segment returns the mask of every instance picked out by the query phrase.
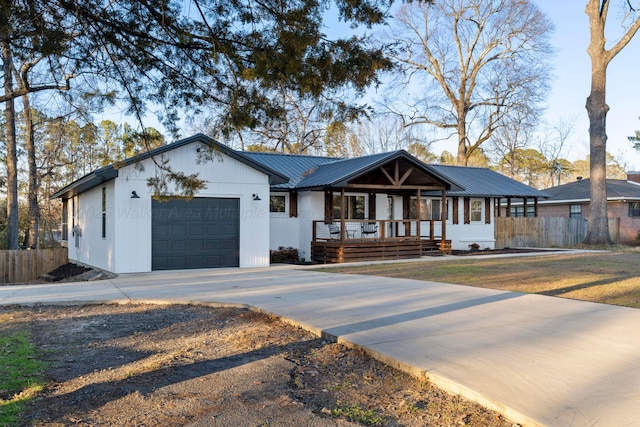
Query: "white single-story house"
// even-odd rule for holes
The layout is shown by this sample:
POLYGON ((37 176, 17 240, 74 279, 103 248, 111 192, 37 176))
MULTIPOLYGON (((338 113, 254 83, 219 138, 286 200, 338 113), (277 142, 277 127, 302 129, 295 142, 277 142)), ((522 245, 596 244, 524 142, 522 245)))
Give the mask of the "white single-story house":
POLYGON ((270 264, 270 251, 286 246, 298 249, 301 258, 325 262, 341 262, 359 259, 388 259, 420 256, 427 250, 467 249, 474 243, 483 248, 494 248, 493 218, 502 198, 544 198, 544 193, 487 169, 425 164, 403 150, 348 159, 235 151, 200 134, 92 172, 53 194, 63 201, 62 228, 70 259, 116 273, 145 272, 154 270, 221 267, 264 267, 270 264), (178 197, 156 200, 146 181, 158 174, 156 163, 166 162, 175 170, 188 175, 196 173, 207 185, 190 200, 178 197))

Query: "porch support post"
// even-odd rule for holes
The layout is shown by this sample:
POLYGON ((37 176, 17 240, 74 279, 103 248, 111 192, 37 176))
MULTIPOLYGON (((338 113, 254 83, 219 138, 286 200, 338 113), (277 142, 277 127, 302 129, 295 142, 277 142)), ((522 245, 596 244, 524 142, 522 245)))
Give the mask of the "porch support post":
POLYGON ((529 198, 525 197, 523 199, 523 217, 528 217, 528 199, 529 198))
POLYGON ((344 188, 341 188, 341 192, 340 196, 341 198, 340 219, 341 226, 340 229, 340 239, 342 243, 344 243, 346 235, 345 222, 345 212, 346 208, 345 203, 345 193, 344 188))
POLYGON ((417 188, 416 193, 416 215, 417 219, 416 224, 416 236, 419 241, 421 238, 421 232, 420 228, 421 224, 421 190, 417 188))
POLYGON ((497 213, 497 217, 501 217, 501 198, 498 197, 496 201, 497 207, 496 206, 497 213))
POLYGON ((511 217, 511 197, 507 197, 507 203, 506 214, 505 216, 507 217, 511 217))
POLYGON ((538 217, 538 202, 539 198, 537 197, 535 197, 534 200, 534 217, 538 217))
POLYGON ((446 253, 447 249, 446 240, 446 230, 447 208, 447 203, 446 190, 442 190, 442 200, 441 204, 442 208, 441 219, 441 239, 440 248, 442 253, 446 253))

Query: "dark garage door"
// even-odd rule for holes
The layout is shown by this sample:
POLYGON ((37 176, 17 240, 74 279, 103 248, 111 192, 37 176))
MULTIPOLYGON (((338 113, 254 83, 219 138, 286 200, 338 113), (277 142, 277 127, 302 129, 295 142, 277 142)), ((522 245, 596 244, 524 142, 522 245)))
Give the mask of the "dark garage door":
POLYGON ((152 270, 162 270, 219 267, 239 267, 239 199, 203 198, 194 198, 188 201, 176 198, 167 202, 152 201, 152 270))

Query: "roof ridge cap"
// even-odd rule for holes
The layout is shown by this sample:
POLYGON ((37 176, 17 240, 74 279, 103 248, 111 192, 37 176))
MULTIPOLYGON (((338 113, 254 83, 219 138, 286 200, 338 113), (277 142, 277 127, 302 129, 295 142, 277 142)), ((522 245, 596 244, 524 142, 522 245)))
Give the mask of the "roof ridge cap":
POLYGON ((312 155, 298 154, 288 153, 266 152, 258 152, 248 151, 236 150, 239 152, 245 154, 251 155, 255 154, 260 155, 281 156, 286 157, 314 158, 332 160, 343 160, 340 158, 332 157, 316 155, 312 155))
POLYGON ((443 164, 431 163, 428 165, 440 167, 462 168, 473 169, 477 169, 490 170, 496 172, 488 167, 476 166, 471 166, 455 165, 443 164))

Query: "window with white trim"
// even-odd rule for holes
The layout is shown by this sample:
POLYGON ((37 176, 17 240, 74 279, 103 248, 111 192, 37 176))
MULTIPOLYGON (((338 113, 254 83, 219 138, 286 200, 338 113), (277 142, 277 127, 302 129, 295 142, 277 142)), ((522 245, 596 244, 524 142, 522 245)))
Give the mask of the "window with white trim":
POLYGON ((471 222, 478 222, 482 221, 483 201, 481 200, 471 200, 470 211, 470 218, 471 222))
POLYGON ((270 195, 270 213, 285 213, 286 211, 286 196, 284 195, 270 195))

